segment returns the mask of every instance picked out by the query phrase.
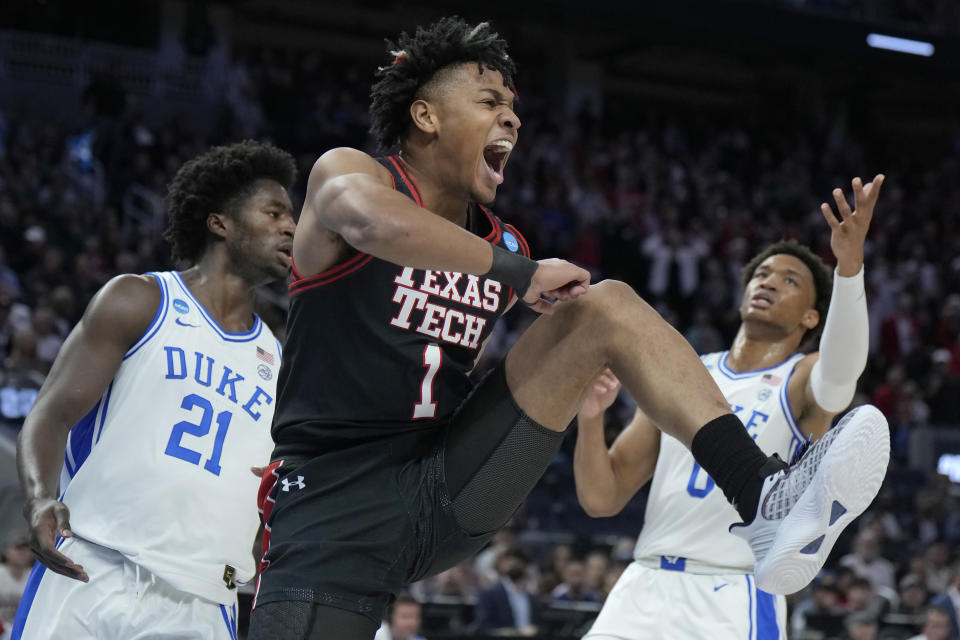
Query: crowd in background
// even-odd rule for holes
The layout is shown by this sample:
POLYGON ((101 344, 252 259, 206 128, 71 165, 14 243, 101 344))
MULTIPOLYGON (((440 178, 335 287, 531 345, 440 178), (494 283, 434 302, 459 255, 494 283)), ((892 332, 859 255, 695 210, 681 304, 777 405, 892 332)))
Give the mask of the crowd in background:
MULTIPOLYGON (((832 264, 828 228, 817 207, 836 186, 883 171, 888 175, 867 243, 866 268, 871 329, 871 356, 856 401, 877 404, 890 420, 894 449, 891 473, 876 503, 841 540, 826 569, 811 588, 793 598, 791 625, 798 638, 824 633, 905 638, 943 614, 956 631, 955 604, 960 606, 960 515, 953 486, 945 477, 906 466, 910 430, 923 425, 958 426, 960 407, 960 138, 911 155, 908 148, 880 147, 840 110, 817 125, 792 130, 726 117, 699 120, 645 110, 632 123, 607 123, 584 111, 567 117, 536 96, 525 95, 520 107, 523 128, 494 209, 526 235, 536 257, 564 256, 590 269, 595 277, 627 280, 703 353, 725 349, 737 329, 742 265, 766 244, 784 237, 797 238, 832 264), (928 613, 927 604, 936 595, 942 606, 928 613)), ((84 92, 84 112, 66 125, 39 120, 26 113, 0 113, 0 422, 9 432, 18 429, 65 338, 93 293, 114 274, 173 268, 161 237, 164 188, 181 163, 213 144, 245 137, 268 137, 297 156, 302 175, 292 200, 302 200, 303 179, 318 153, 338 145, 366 147, 368 73, 351 66, 325 64, 321 57, 257 50, 234 64, 219 127, 207 135, 192 134, 177 118, 159 125, 146 122, 122 88, 108 77, 97 77, 84 92)), ((535 629, 541 605, 577 614, 596 610, 632 556, 632 541, 643 520, 643 494, 615 518, 590 520, 577 505, 572 479, 572 436, 510 527, 474 560, 410 588, 416 601, 476 603, 456 624, 535 629), (524 620, 506 620, 492 591, 505 580, 533 595, 524 620)), ((501 357, 533 315, 521 308, 500 324, 486 352, 487 361, 501 357)), ((283 298, 265 291, 261 310, 282 336, 283 298)), ((632 410, 625 398, 609 418, 609 438, 614 437, 632 410)), ((590 616, 554 616, 574 638, 590 616)))

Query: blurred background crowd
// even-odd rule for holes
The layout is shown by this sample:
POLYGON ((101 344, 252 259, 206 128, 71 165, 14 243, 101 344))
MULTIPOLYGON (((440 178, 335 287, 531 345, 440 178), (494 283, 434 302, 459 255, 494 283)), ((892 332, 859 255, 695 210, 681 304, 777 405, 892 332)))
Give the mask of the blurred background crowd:
MULTIPOLYGON (((591 18, 603 34, 569 36, 581 16, 565 2, 559 21, 533 24, 538 2, 516 20, 496 1, 487 14, 509 39, 519 64, 521 134, 494 209, 526 235, 536 257, 564 256, 590 269, 596 278, 623 278, 682 332, 700 354, 727 348, 739 323, 742 266, 765 245, 784 237, 798 239, 831 263, 829 232, 817 206, 855 176, 887 175, 865 255, 872 351, 855 403, 875 403, 890 420, 893 442, 891 470, 875 504, 847 531, 815 584, 791 599, 791 638, 960 638, 960 491, 960 238, 960 94, 941 80, 955 75, 960 59, 923 68, 882 54, 845 60, 845 48, 812 54, 798 32, 769 33, 751 49, 729 35, 752 20, 777 20, 847 33, 851 42, 878 24, 928 36, 955 53, 960 36, 960 13, 955 2, 932 0, 719 1, 724 20, 665 12, 622 18, 643 21, 643 34, 616 25, 610 15, 591 18)), ((302 174, 292 198, 299 209, 306 175, 319 153, 341 144, 367 149, 367 94, 385 37, 440 15, 421 5, 410 11, 388 1, 348 2, 331 16, 292 0, 269 12, 266 3, 166 2, 142 3, 146 18, 96 3, 82 15, 65 2, 20 2, 20 12, 0 8, 0 88, 0 141, 0 450, 11 460, 12 441, 64 340, 93 293, 114 274, 174 268, 162 239, 165 187, 181 163, 212 145, 249 137, 271 140, 296 155, 302 174), (152 66, 138 75, 129 60, 148 60, 152 66)), ((415 585, 395 605, 380 638, 450 638, 508 628, 514 635, 579 638, 628 562, 643 518, 643 491, 615 518, 590 519, 577 504, 572 475, 573 431, 549 471, 509 526, 473 560, 415 585), (500 595, 503 580, 528 591, 531 603, 518 615, 500 595)), ((0 487, 3 544, 0 571, 0 620, 9 623, 31 563, 9 470, 0 487)), ((487 364, 502 356, 534 314, 519 308, 500 324, 486 352, 487 364)), ((262 290, 260 313, 282 335, 286 296, 281 286, 262 290)), ((624 396, 608 415, 608 438, 614 438, 633 410, 624 396)))

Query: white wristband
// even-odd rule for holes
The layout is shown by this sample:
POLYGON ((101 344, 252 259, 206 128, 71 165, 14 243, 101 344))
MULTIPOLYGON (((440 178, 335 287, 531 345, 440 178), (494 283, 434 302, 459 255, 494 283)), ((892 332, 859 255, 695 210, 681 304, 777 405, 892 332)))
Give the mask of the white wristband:
POLYGON ((819 406, 828 411, 839 412, 849 405, 855 393, 858 379, 865 367, 869 348, 869 329, 864 280, 864 268, 852 277, 842 277, 835 273, 831 299, 820 343, 820 358, 813 366, 810 376, 811 389, 815 400, 819 406))

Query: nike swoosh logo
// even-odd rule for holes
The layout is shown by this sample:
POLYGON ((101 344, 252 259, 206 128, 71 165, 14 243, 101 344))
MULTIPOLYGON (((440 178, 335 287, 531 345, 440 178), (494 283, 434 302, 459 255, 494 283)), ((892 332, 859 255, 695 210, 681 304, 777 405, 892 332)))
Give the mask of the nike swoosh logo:
POLYGON ((718 591, 724 587, 729 585, 727 584, 729 583, 724 583, 724 584, 714 587, 713 589, 715 592, 718 591))
POLYGON ((200 326, 184 322, 179 318, 176 318, 175 323, 181 326, 197 328, 200 326))

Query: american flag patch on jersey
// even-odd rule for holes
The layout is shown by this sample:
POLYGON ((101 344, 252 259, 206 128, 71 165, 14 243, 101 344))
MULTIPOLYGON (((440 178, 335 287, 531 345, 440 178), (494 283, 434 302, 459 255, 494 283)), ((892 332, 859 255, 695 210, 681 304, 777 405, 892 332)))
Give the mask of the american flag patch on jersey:
POLYGON ((260 359, 270 365, 274 365, 275 363, 274 356, 270 353, 258 346, 256 349, 256 355, 258 359, 260 359))
POLYGON ((771 385, 777 385, 782 382, 782 378, 778 376, 771 374, 764 374, 761 379, 764 383, 771 385))

